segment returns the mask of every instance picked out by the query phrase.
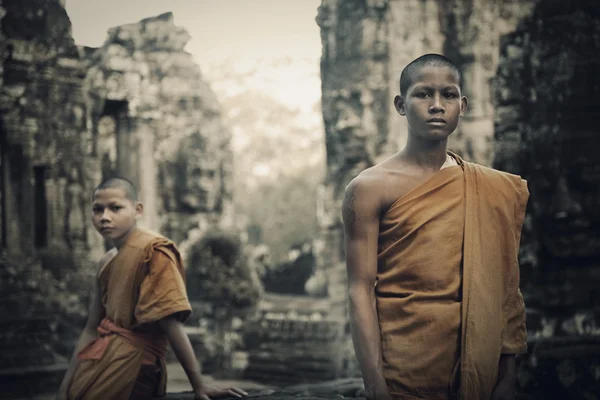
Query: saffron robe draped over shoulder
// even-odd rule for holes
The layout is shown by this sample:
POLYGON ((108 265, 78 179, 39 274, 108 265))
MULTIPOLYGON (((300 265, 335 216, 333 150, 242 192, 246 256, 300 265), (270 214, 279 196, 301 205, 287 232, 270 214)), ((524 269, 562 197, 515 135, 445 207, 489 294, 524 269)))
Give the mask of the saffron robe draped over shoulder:
POLYGON ((381 336, 384 373, 390 392, 395 399, 443 399, 480 400, 489 399, 497 380, 499 355, 524 353, 526 349, 525 310, 519 287, 518 250, 525 209, 529 194, 524 180, 517 176, 463 161, 460 157, 450 153, 460 166, 444 168, 392 204, 380 220, 377 285, 375 289, 381 336))
POLYGON ((381 336, 384 373, 390 393, 394 399, 414 399, 447 400, 452 392, 456 392, 456 368, 460 354, 461 270, 464 222, 464 187, 463 170, 459 165, 439 170, 428 180, 394 202, 382 217, 380 223, 377 285, 375 289, 381 336))
POLYGON ((460 400, 489 399, 497 381, 499 359, 501 354, 522 354, 527 352, 527 339, 524 301, 519 287, 520 277, 518 255, 522 228, 529 196, 526 181, 517 176, 460 160, 465 172, 465 228, 463 258, 463 281, 461 375, 460 400))
POLYGON ((130 398, 142 367, 156 365, 159 375, 157 388, 151 388, 150 399, 155 395, 164 395, 166 386, 166 369, 164 364, 168 341, 159 324, 160 319, 176 314, 183 322, 192 313, 185 289, 185 274, 179 252, 172 241, 152 232, 136 229, 116 255, 99 271, 100 294, 107 315, 98 328, 99 337, 77 355, 81 361, 69 388, 69 399, 107 399, 124 400, 130 398))

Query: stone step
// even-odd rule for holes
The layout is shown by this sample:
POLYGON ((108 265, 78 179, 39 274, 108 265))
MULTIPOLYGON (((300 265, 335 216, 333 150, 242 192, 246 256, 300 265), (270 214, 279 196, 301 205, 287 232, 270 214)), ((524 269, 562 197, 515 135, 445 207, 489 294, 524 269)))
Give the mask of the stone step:
POLYGON ((64 376, 68 367, 68 363, 58 363, 52 365, 15 368, 6 368, 0 369, 0 392, 4 399, 29 397, 42 394, 52 393, 56 393, 64 376))

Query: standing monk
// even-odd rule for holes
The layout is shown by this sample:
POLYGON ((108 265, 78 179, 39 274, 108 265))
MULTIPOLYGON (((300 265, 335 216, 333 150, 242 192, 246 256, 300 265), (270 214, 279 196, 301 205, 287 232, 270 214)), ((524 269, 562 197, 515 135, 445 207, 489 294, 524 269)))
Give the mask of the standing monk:
POLYGON ((126 179, 118 177, 109 179, 98 186, 92 193, 93 224, 100 234, 115 246, 100 261, 87 323, 79 339, 70 365, 59 389, 58 399, 78 400, 83 399, 100 400, 151 399, 165 394, 166 384, 165 355, 170 344, 186 373, 198 399, 208 399, 225 396, 241 397, 247 393, 235 388, 222 390, 205 386, 202 381, 199 366, 188 338, 183 329, 183 323, 192 312, 185 288, 185 273, 179 253, 174 243, 165 237, 136 228, 136 221, 142 214, 144 206, 138 201, 136 187, 126 179))
POLYGON ((448 137, 456 128, 467 107, 467 98, 461 95, 463 74, 450 60, 438 54, 427 54, 411 62, 401 73, 400 94, 394 98, 395 109, 408 121, 408 140, 405 148, 381 163, 364 171, 347 186, 342 208, 346 242, 346 257, 349 286, 350 320, 354 345, 369 399, 486 400, 512 399, 515 382, 515 355, 526 352, 525 307, 519 287, 518 249, 528 195, 526 183, 520 177, 467 162, 447 150, 448 137))

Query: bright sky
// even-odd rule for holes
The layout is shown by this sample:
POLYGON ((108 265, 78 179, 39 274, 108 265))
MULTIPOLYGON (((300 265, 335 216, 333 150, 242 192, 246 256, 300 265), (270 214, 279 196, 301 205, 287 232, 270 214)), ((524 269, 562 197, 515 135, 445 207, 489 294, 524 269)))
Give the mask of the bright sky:
POLYGON ((321 45, 318 27, 315 20, 321 0, 66 0, 66 8, 72 22, 74 38, 77 44, 97 47, 103 44, 107 31, 110 27, 134 22, 169 11, 173 12, 176 25, 184 27, 192 37, 186 48, 203 68, 228 58, 238 60, 279 58, 286 56, 318 61, 321 53, 321 45))

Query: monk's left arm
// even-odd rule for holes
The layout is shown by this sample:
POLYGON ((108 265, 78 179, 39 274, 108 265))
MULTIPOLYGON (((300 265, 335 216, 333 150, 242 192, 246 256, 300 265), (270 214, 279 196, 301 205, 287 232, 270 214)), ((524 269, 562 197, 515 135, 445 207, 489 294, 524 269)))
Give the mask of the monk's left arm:
POLYGON ((516 382, 516 374, 515 355, 527 353, 526 311, 524 300, 520 288, 520 269, 518 257, 521 235, 529 193, 525 181, 521 181, 517 194, 517 199, 515 209, 513 230, 514 236, 514 258, 507 269, 505 295, 503 303, 505 322, 501 352, 498 368, 498 381, 492 399, 513 399, 516 382))
POLYGON ((492 400, 503 400, 514 399, 514 394, 516 382, 515 365, 515 354, 502 354, 500 358, 498 372, 498 380, 491 397, 492 400))
POLYGON ((507 261, 504 279, 505 284, 503 301, 504 329, 502 336, 502 341, 501 354, 508 355, 525 354, 527 349, 526 312, 524 300, 520 288, 520 276, 519 251, 522 229, 524 222, 527 202, 529 197, 529 193, 525 181, 521 180, 519 185, 517 185, 512 230, 513 236, 513 240, 506 250, 510 256, 507 261))
POLYGON ((237 388, 220 389, 206 386, 203 381, 198 362, 195 356, 192 346, 186 333, 185 333, 183 324, 178 316, 174 315, 160 320, 160 324, 167 336, 169 342, 173 350, 184 370, 193 388, 196 398, 209 400, 213 398, 224 397, 242 397, 248 394, 244 391, 237 388))
POLYGON ((179 318, 174 315, 160 320, 160 324, 167 336, 169 342, 174 352, 186 373, 195 393, 202 392, 205 387, 200 371, 198 362, 193 351, 192 346, 179 318))

